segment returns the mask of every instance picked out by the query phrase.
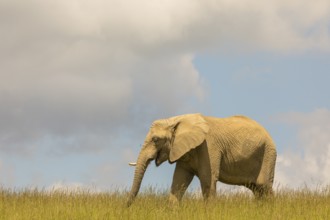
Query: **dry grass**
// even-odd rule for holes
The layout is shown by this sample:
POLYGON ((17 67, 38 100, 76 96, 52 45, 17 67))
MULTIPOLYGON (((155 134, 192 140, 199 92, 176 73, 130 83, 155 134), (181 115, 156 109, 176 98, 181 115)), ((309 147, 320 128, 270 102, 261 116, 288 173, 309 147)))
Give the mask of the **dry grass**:
POLYGON ((0 219, 71 219, 158 219, 270 219, 330 219, 330 186, 316 191, 312 191, 308 189, 293 190, 284 190, 277 192, 274 198, 256 201, 250 195, 243 193, 227 194, 221 194, 215 199, 206 203, 201 199, 190 195, 185 196, 181 204, 174 207, 167 203, 167 193, 150 190, 140 193, 135 202, 130 208, 125 208, 126 194, 117 192, 107 193, 93 193, 85 191, 72 193, 68 192, 51 192, 36 190, 29 190, 17 191, 5 189, 0 189, 0 219))

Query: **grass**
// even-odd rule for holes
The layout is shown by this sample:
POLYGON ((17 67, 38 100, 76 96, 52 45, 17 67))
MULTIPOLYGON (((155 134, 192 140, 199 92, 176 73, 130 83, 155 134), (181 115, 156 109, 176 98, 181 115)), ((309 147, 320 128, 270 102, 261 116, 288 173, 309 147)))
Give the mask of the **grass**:
POLYGON ((52 192, 40 190, 20 190, 0 189, 0 219, 12 220, 21 219, 80 219, 117 219, 208 219, 330 219, 330 186, 316 191, 312 191, 308 189, 292 190, 284 190, 277 192, 274 198, 261 200, 255 200, 250 195, 245 193, 223 194, 218 195, 215 199, 206 203, 201 199, 189 194, 185 196, 182 202, 179 206, 171 206, 167 201, 167 193, 151 190, 147 190, 139 194, 136 200, 130 208, 125 208, 125 202, 127 197, 125 193, 114 192, 110 193, 94 193, 86 191, 78 192, 71 192, 56 191, 52 192))

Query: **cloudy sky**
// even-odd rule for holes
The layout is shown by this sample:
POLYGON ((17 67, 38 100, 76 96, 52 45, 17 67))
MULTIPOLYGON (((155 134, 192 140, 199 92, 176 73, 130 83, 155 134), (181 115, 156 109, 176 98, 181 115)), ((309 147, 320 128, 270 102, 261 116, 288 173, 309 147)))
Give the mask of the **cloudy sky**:
MULTIPOLYGON (((90 186, 103 190, 110 190, 130 186, 134 171, 126 164, 135 160, 148 129, 153 120, 186 113, 199 112, 208 115, 223 117, 238 114, 250 116, 264 125, 274 138, 278 148, 278 156, 275 180, 277 186, 294 187, 330 184, 330 2, 326 0, 272 0, 263 2, 255 0, 229 0, 177 1, 143 0, 138 2, 117 0, 60 0, 56 1, 34 0, 0 0, 0 184, 5 187, 23 188, 27 187, 90 186)), ((164 165, 156 169, 152 163, 142 184, 166 187, 170 185, 174 166, 164 165)))

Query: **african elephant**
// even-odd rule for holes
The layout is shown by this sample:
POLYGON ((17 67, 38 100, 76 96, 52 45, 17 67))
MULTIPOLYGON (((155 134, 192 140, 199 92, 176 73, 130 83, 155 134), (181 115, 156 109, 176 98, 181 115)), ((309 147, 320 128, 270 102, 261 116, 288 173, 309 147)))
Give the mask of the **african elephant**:
POLYGON ((204 199, 206 199, 216 194, 216 182, 220 181, 227 184, 242 185, 252 190, 255 196, 259 197, 272 194, 272 189, 276 156, 277 155, 275 145, 267 131, 255 121, 245 116, 236 116, 225 118, 219 118, 204 116, 200 114, 186 114, 165 119, 157 120, 153 122, 144 142, 136 163, 130 165, 136 165, 134 179, 127 203, 129 207, 134 200, 139 190, 144 174, 149 163, 155 159, 156 167, 168 160, 171 164, 176 162, 169 200, 175 203, 179 202, 190 183, 195 175, 199 178, 204 199))

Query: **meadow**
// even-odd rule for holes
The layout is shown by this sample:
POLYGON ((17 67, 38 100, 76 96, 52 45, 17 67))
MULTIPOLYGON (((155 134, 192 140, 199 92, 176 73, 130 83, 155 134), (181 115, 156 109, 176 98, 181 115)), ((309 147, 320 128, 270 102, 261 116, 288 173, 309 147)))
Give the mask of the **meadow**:
POLYGON ((88 220, 97 219, 192 219, 205 219, 330 219, 330 186, 316 190, 310 190, 307 188, 296 190, 281 190, 277 191, 274 197, 269 199, 255 200, 249 193, 220 193, 215 199, 205 203, 202 199, 191 194, 185 195, 181 204, 175 207, 167 203, 168 192, 158 192, 152 189, 144 190, 137 198, 134 204, 130 207, 126 209, 125 202, 127 197, 127 193, 121 192, 111 192, 97 193, 85 191, 76 192, 54 191, 49 191, 34 189, 18 190, 4 189, 0 189, 0 219, 12 220, 21 219, 71 219, 84 219, 88 220))

